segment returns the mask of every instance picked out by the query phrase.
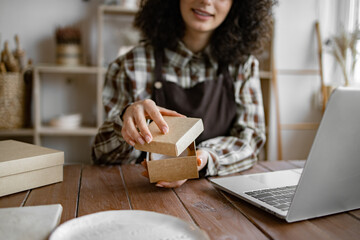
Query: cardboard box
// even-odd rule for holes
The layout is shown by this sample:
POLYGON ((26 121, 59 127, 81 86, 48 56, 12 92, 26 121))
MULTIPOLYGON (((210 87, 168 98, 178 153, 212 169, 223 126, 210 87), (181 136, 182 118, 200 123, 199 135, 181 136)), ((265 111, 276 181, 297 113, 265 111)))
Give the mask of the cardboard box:
POLYGON ((149 144, 145 143, 144 145, 139 144, 135 144, 135 148, 139 150, 148 152, 147 157, 147 164, 150 181, 152 183, 160 181, 173 181, 185 179, 198 178, 195 139, 204 131, 202 120, 197 118, 172 117, 164 116, 164 119, 167 123, 169 127, 169 131, 167 134, 163 134, 154 122, 149 124, 149 129, 154 139, 149 144), (153 153, 162 154, 166 156, 165 158, 158 160, 153 160, 151 154, 148 153, 153 153))
POLYGON ((0 196, 2 196, 42 186, 63 181, 63 175, 64 153, 60 151, 12 140, 8 140, 4 141, 0 141, 0 196))

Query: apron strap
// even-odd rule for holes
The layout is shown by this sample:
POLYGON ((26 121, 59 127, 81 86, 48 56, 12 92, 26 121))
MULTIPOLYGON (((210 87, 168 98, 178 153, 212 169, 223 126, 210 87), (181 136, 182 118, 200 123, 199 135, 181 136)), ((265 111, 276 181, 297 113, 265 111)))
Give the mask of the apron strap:
POLYGON ((154 53, 155 59, 155 67, 154 71, 155 75, 155 81, 159 81, 163 82, 162 72, 163 58, 164 53, 163 49, 155 49, 154 53))

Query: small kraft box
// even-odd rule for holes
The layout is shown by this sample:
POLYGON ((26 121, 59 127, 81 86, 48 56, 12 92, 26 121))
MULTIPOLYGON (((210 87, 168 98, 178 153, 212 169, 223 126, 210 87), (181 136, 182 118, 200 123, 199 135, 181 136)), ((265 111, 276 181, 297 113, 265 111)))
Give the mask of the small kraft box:
POLYGON ((11 140, 0 141, 0 197, 11 194, 34 188, 54 183, 63 181, 64 152, 17 141, 11 140))
POLYGON ((149 129, 154 139, 149 144, 145 143, 144 145, 139 144, 135 144, 136 149, 147 152, 147 164, 150 182, 152 183, 160 181, 175 181, 185 179, 198 178, 195 139, 202 133, 204 129, 202 120, 198 118, 172 117, 164 116, 164 120, 168 123, 169 131, 167 134, 163 134, 155 123, 154 121, 149 124, 149 129))

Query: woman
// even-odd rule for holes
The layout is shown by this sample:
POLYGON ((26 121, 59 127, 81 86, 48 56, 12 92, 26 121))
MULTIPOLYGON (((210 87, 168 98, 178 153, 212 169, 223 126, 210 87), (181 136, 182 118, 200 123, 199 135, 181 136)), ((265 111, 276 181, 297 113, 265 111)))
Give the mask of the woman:
MULTIPOLYGON (((260 50, 269 33, 271 26, 273 0, 260 0, 256 1, 240 0, 142 0, 134 24, 142 33, 144 41, 125 55, 115 60, 109 67, 102 97, 108 118, 100 128, 93 145, 93 159, 95 163, 106 164, 134 162, 139 159, 141 153, 133 148, 136 142, 142 144, 151 142, 152 138, 146 124, 146 119, 151 118, 165 135, 169 130, 162 115, 197 117, 203 119, 205 131, 197 140, 198 169, 205 176, 224 175, 248 169, 256 162, 258 154, 265 142, 265 125, 257 60, 251 55, 260 50)), ((179 187, 187 180, 172 182, 158 182, 157 187, 179 187)))

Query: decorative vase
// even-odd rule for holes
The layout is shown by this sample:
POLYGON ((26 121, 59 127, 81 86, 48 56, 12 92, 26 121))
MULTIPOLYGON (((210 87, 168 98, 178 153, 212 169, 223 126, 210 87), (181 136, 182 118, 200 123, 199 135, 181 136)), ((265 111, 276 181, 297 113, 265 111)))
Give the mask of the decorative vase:
POLYGON ((81 61, 82 55, 81 46, 78 44, 57 44, 56 49, 56 60, 57 64, 61 65, 70 66, 76 66, 81 65, 81 61))

